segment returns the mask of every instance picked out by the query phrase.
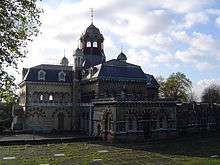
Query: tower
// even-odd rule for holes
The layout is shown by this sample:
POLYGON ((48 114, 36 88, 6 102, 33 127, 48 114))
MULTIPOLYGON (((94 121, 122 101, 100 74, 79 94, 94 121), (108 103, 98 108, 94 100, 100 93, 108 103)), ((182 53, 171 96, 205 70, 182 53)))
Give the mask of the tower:
POLYGON ((103 36, 98 28, 94 26, 93 21, 93 12, 92 10, 91 19, 91 23, 89 27, 88 26, 85 32, 80 38, 80 48, 82 49, 85 59, 85 63, 84 67, 87 68, 105 62, 104 45, 103 46, 104 41, 104 37, 103 36))
POLYGON ((79 104, 81 99, 80 100, 81 96, 80 83, 83 67, 84 57, 84 55, 81 49, 77 48, 74 52, 73 56, 74 60, 74 64, 73 81, 73 88, 72 92, 73 100, 73 114, 74 112, 73 119, 73 129, 75 130, 79 129, 79 114, 80 108, 79 104))
POLYGON ((73 55, 74 61, 74 70, 81 70, 81 69, 83 66, 84 59, 84 55, 81 49, 77 48, 74 53, 73 55))

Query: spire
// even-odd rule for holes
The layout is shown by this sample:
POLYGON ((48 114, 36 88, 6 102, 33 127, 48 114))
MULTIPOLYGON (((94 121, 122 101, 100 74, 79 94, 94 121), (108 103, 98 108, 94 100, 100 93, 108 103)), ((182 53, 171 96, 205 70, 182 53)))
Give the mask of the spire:
POLYGON ((90 8, 91 16, 91 24, 93 24, 93 20, 94 14, 93 8, 90 8))
POLYGON ((64 66, 68 66, 69 61, 68 60, 65 56, 65 48, 64 50, 64 56, 61 60, 60 64, 64 66))

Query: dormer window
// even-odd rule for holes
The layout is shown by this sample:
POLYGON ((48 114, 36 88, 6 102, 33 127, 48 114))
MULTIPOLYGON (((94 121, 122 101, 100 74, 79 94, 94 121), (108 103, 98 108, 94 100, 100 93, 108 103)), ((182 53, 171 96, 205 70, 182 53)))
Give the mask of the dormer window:
POLYGON ((45 80, 46 74, 46 72, 42 70, 41 69, 38 73, 38 80, 45 80))
POLYGON ((87 47, 91 47, 91 42, 87 42, 87 47))
POLYGON ((97 47, 97 42, 93 42, 93 47, 97 47))
POLYGON ((58 77, 59 81, 65 81, 65 79, 66 73, 62 71, 60 73, 59 71, 58 77))

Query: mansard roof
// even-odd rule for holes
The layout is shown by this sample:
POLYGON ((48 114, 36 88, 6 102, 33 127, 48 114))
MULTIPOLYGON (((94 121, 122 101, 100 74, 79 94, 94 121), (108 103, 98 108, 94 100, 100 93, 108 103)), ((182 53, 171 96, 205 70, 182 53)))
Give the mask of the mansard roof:
POLYGON ((124 61, 116 60, 118 59, 115 59, 111 60, 99 65, 97 65, 89 69, 86 76, 85 76, 84 80, 93 79, 102 79, 125 80, 131 80, 146 81, 147 85, 150 87, 159 87, 159 85, 155 79, 152 75, 146 74, 144 73, 140 66, 128 63, 124 61))
POLYGON ((155 79, 153 75, 147 74, 145 74, 145 75, 147 79, 147 84, 149 87, 153 87, 154 86, 159 88, 160 86, 156 79, 155 79))
POLYGON ((73 79, 73 73, 72 68, 71 66, 67 66, 55 65, 42 64, 34 67, 28 68, 24 68, 23 71, 23 80, 21 81, 39 82, 50 82, 71 83, 73 79), (42 70, 46 73, 45 80, 39 80, 38 77, 38 73, 41 69, 42 70), (61 71, 62 71, 66 74, 65 79, 65 81, 59 81, 59 77, 58 76, 61 71))
POLYGON ((117 60, 113 59, 113 60, 108 61, 105 63, 103 63, 99 76, 99 77, 103 78, 120 79, 129 79, 142 80, 146 80, 146 79, 145 75, 140 66, 139 66, 122 61, 117 60))
POLYGON ((61 70, 72 70, 72 66, 65 66, 59 65, 45 64, 42 64, 35 66, 32 68, 46 69, 61 70))

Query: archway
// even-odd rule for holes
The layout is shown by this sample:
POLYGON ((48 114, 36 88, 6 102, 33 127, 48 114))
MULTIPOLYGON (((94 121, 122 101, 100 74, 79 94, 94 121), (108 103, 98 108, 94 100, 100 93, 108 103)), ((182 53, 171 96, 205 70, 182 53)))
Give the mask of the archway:
POLYGON ((108 112, 104 113, 103 117, 104 131, 104 140, 108 140, 108 135, 110 131, 112 128, 111 127, 112 115, 110 111, 106 111, 108 112))
POLYGON ((64 129, 64 114, 63 113, 59 113, 57 116, 58 120, 58 130, 63 131, 64 129))

